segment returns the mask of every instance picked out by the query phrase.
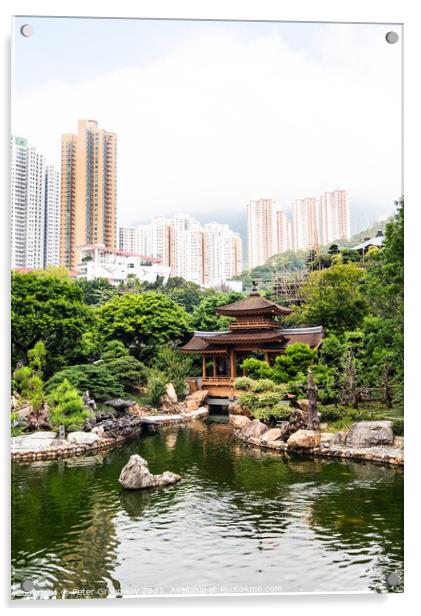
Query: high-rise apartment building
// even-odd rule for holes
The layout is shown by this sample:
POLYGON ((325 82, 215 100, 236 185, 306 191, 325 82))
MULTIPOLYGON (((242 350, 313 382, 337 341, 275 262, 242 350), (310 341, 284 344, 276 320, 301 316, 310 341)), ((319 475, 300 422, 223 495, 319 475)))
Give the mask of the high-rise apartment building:
POLYGON ((276 213, 276 252, 277 254, 285 252, 292 249, 292 237, 291 239, 292 230, 291 223, 286 213, 282 211, 278 210, 276 213))
POLYGON ((188 215, 179 214, 174 217, 172 222, 173 228, 173 248, 174 260, 172 264, 172 274, 201 285, 204 284, 203 242, 203 230, 198 220, 188 215))
POLYGON ((135 254, 139 254, 137 251, 137 231, 136 227, 119 227, 119 249, 126 252, 135 254))
POLYGON ((226 224, 210 223, 202 226, 197 219, 185 214, 178 214, 173 218, 155 217, 149 225, 140 225, 136 227, 124 227, 119 229, 119 249, 126 251, 152 257, 159 260, 163 266, 171 267, 171 276, 178 276, 201 285, 210 286, 217 286, 236 275, 242 272, 242 243, 240 235, 234 232, 226 224))
POLYGON ((46 166, 45 157, 33 147, 29 145, 26 139, 12 136, 11 142, 11 268, 26 268, 39 269, 49 264, 57 264, 59 212, 58 203, 58 173, 50 166, 46 166))
POLYGON ((273 203, 272 199, 258 199, 260 200, 250 201, 247 207, 248 248, 248 264, 250 269, 259 265, 263 264, 275 253, 274 246, 274 230, 273 203))
POLYGON ((45 239, 44 266, 54 265, 58 265, 60 261, 60 181, 59 172, 51 165, 46 166, 45 181, 45 228, 44 235, 45 239))
POLYGON ((318 211, 316 198, 308 197, 303 199, 296 199, 292 205, 292 226, 293 244, 294 250, 306 250, 319 246, 318 211))
POLYGON ((320 232, 320 244, 326 244, 336 240, 345 239, 349 239, 350 235, 350 226, 349 207, 348 194, 346 190, 336 190, 331 192, 326 192, 320 197, 319 208, 320 232))
POLYGON ((239 234, 234 232, 225 224, 209 223, 204 226, 204 284, 207 286, 217 286, 237 275, 241 273, 242 269, 242 243, 239 234))
POLYGON ((61 263, 68 267, 75 267, 78 261, 78 247, 89 244, 102 244, 108 248, 116 248, 116 213, 117 205, 116 180, 117 136, 98 127, 97 122, 92 120, 78 120, 78 134, 62 134, 61 169, 61 233, 60 256, 61 263))

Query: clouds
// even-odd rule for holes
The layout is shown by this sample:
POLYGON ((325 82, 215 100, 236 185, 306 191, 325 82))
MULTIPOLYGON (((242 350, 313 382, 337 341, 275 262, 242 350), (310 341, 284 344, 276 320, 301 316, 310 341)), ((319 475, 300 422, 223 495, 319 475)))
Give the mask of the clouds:
POLYGON ((75 131, 78 117, 97 119, 101 126, 118 134, 118 183, 120 223, 131 224, 147 220, 153 215, 184 211, 194 214, 213 211, 220 219, 228 209, 244 217, 245 205, 250 198, 273 197, 279 206, 288 207, 292 199, 339 187, 349 188, 352 202, 363 203, 375 213, 386 212, 400 192, 400 51, 398 45, 387 45, 384 40, 385 26, 322 26, 314 32, 310 45, 292 49, 275 26, 259 35, 258 28, 249 38, 234 25, 202 24, 197 33, 189 36, 173 51, 139 67, 128 66, 96 78, 77 83, 51 82, 22 93, 14 102, 14 132, 27 137, 54 162, 59 163, 60 134, 75 131))

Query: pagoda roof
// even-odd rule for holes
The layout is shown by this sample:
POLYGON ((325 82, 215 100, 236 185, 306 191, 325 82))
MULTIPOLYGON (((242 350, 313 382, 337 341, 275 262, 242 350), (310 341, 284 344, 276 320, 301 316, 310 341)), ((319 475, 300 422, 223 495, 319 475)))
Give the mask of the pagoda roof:
POLYGON ((223 305, 216 308, 216 312, 222 315, 227 316, 253 315, 269 313, 275 315, 287 315, 291 313, 293 309, 281 306, 263 297, 254 288, 249 296, 227 305, 223 305))
POLYGON ((210 332, 197 331, 188 343, 179 349, 182 351, 195 353, 215 351, 221 351, 221 346, 232 347, 244 345, 253 345, 257 348, 264 348, 276 350, 281 350, 294 343, 299 342, 307 344, 312 348, 317 348, 320 344, 323 338, 323 328, 321 327, 293 328, 277 328, 251 331, 245 330, 210 332))

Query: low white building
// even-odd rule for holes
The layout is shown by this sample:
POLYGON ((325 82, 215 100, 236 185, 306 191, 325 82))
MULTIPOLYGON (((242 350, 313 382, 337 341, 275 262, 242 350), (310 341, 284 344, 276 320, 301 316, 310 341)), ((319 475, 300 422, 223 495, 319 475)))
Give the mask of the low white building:
POLYGON ((142 282, 154 283, 159 277, 163 279, 163 283, 166 284, 170 275, 171 267, 162 265, 158 259, 124 251, 107 248, 100 244, 96 244, 80 247, 80 261, 77 267, 77 277, 92 280, 100 278, 106 279, 112 284, 116 285, 120 282, 125 282, 130 275, 134 276, 142 282))

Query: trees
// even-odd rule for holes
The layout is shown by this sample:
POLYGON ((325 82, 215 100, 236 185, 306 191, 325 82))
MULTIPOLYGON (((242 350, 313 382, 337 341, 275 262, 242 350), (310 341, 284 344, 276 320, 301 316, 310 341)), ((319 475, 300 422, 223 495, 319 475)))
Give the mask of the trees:
POLYGON ((146 368, 142 363, 132 356, 120 341, 114 340, 105 344, 101 358, 94 363, 71 366, 55 373, 47 383, 47 391, 53 391, 65 378, 82 394, 88 390, 93 397, 99 400, 105 400, 112 397, 122 397, 125 392, 133 391, 137 387, 144 384, 146 380, 146 368))
POLYGON ((27 353, 39 340, 43 341, 46 350, 45 361, 45 375, 50 375, 67 364, 76 362, 83 357, 81 344, 83 335, 94 325, 94 315, 92 309, 82 303, 82 291, 70 278, 65 278, 54 275, 31 273, 24 274, 12 272, 12 299, 11 308, 12 330, 12 368, 20 361, 25 361, 27 353))
POLYGON ((175 345, 181 344, 192 331, 191 320, 187 312, 164 294, 153 292, 148 292, 136 295, 126 294, 115 298, 98 309, 99 330, 104 341, 116 339, 121 341, 137 359, 150 360, 162 346, 170 342, 175 345))
POLYGON ((201 331, 221 331, 227 329, 232 319, 228 317, 221 316, 216 313, 216 307, 234 302, 241 298, 243 294, 236 292, 224 293, 220 292, 216 292, 205 296, 197 307, 193 310, 192 319, 194 329, 201 331))
POLYGON ((88 305, 102 305, 118 294, 118 289, 105 279, 101 278, 90 280, 80 278, 75 281, 75 284, 81 289, 83 302, 88 305))
POLYGON ((190 373, 192 365, 192 358, 183 354, 172 347, 167 346, 160 349, 153 363, 153 367, 164 376, 166 383, 172 382, 178 396, 183 396, 186 392, 186 380, 190 373))
POLYGON ((22 366, 16 370, 13 376, 13 384, 15 389, 23 399, 30 401, 32 405, 33 409, 36 413, 40 411, 44 402, 44 395, 43 370, 45 361, 46 353, 45 345, 42 341, 38 341, 33 348, 29 350, 27 354, 28 360, 28 365, 22 366))
POLYGON ((82 429, 85 419, 91 416, 91 412, 85 407, 82 399, 77 390, 71 385, 67 379, 64 379, 57 387, 53 389, 48 397, 48 402, 49 406, 48 417, 50 423, 53 428, 58 429, 62 424, 67 431, 73 431, 82 429))
POLYGON ((297 311, 297 315, 301 322, 310 325, 323 325, 328 332, 340 334, 348 330, 353 330, 360 326, 364 317, 368 313, 369 303, 363 287, 367 274, 363 268, 354 263, 336 264, 329 268, 321 271, 312 272, 303 288, 303 293, 306 303, 297 311))

